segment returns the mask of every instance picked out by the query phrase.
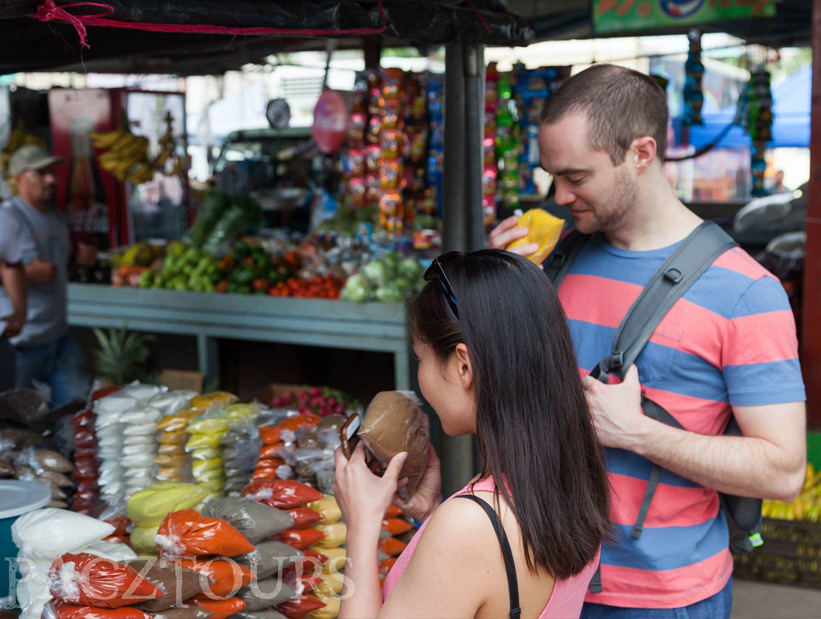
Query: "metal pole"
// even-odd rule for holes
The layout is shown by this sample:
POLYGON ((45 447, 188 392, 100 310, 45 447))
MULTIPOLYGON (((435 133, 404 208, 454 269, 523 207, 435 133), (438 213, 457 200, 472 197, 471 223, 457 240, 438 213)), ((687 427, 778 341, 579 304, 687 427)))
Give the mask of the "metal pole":
POLYGON ((821 426, 821 382, 817 378, 821 373, 821 323, 816 319, 821 305, 821 0, 814 0, 812 18, 812 41, 813 59, 811 113, 811 141, 810 146, 811 170, 808 191, 806 230, 807 235, 803 292, 803 308, 802 363, 807 391, 807 411, 809 426, 816 427, 821 426))
MULTIPOLYGON (((457 250, 468 251, 482 248, 484 244, 484 232, 482 208, 482 145, 484 121, 484 72, 483 47, 474 45, 468 46, 449 44, 446 48, 446 65, 444 97, 445 133, 444 156, 443 243, 445 251, 457 250)), ((470 437, 443 437, 441 444, 443 494, 448 496, 465 485, 478 471, 474 456, 474 439, 470 437)))

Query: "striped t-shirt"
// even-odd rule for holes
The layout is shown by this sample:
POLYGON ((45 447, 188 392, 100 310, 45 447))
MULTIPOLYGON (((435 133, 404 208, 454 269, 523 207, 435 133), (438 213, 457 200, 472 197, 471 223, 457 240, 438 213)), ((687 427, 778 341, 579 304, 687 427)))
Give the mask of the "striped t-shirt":
MULTIPOLYGON (((712 435, 722 433, 731 413, 731 406, 755 406, 806 400, 798 358, 794 318, 781 283, 742 250, 735 247, 722 254, 666 315, 636 361, 644 395, 666 408, 688 431, 712 435)), ((622 607, 673 608, 694 604, 721 591, 731 575, 732 566, 727 527, 717 492, 664 470, 649 510, 642 535, 637 541, 630 537, 653 464, 630 450, 607 449, 607 466, 611 488, 611 516, 616 528, 616 542, 602 548, 602 594, 589 594, 586 601, 622 607)), ((601 236, 595 236, 584 245, 560 287, 559 295, 567 315, 583 376, 610 352, 616 329, 636 297, 676 245, 657 250, 638 252, 613 247, 601 236)))

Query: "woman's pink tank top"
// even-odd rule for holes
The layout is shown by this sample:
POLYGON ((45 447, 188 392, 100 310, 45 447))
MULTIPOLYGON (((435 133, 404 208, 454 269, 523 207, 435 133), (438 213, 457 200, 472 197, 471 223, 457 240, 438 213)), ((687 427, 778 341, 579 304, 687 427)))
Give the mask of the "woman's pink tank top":
MULTIPOLYGON (((539 616, 539 619, 566 619, 580 616, 582 607, 589 583, 597 568, 599 557, 597 552, 596 558, 580 573, 566 580, 557 580, 547 604, 539 616)), ((399 558, 385 579, 384 588, 384 599, 388 597, 406 568, 419 540, 427 525, 429 518, 422 525, 399 558)), ((495 485, 492 478, 485 478, 467 486, 448 499, 467 493, 472 490, 491 492, 495 491, 495 485)), ((498 559, 502 561, 501 550, 498 559)))

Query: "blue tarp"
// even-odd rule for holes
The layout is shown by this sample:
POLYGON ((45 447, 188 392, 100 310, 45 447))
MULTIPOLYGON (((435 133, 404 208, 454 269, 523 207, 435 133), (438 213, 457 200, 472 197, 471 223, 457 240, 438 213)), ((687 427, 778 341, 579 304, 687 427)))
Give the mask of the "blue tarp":
MULTIPOLYGON (((770 148, 787 147, 809 147, 810 137, 810 112, 812 67, 808 66, 798 71, 773 90, 774 110, 773 142, 769 143, 770 148)), ((704 125, 691 127, 690 131, 689 144, 698 149, 711 143, 734 118, 736 111, 736 105, 726 107, 717 113, 704 115, 704 125)), ((749 148, 751 144, 750 136, 739 126, 734 126, 718 144, 718 148, 749 148)), ((680 118, 674 121, 678 143, 680 143, 681 127, 680 118)))

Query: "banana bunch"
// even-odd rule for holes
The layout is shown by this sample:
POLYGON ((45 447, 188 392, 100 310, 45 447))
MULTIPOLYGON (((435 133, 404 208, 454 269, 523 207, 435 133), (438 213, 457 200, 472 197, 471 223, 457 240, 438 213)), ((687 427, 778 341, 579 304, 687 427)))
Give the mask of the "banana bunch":
POLYGON ((153 169, 149 161, 148 153, 149 141, 146 137, 133 135, 125 122, 117 129, 110 132, 92 132, 91 136, 94 146, 98 149, 106 151, 98 158, 101 167, 109 172, 122 182, 129 182, 137 184, 147 182, 153 178, 153 169))
POLYGON ((25 146, 34 145, 45 148, 46 144, 44 140, 28 132, 18 125, 11 133, 5 147, 4 147, 0 156, 0 170, 3 175, 7 175, 9 162, 13 154, 19 149, 25 146))
POLYGON ((789 503, 765 499, 762 506, 762 515, 769 518, 794 521, 821 522, 821 470, 817 471, 812 463, 807 463, 804 485, 800 494, 793 502, 789 503))
POLYGON ((184 174, 187 169, 187 163, 185 157, 178 155, 174 141, 172 123, 173 125, 173 117, 168 113, 165 119, 167 127, 165 132, 158 140, 161 150, 159 155, 151 162, 154 169, 169 177, 172 177, 184 174), (173 166, 168 170, 168 162, 174 160, 173 166))

